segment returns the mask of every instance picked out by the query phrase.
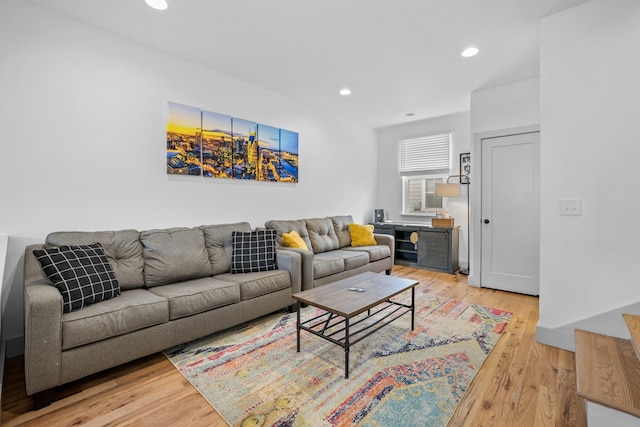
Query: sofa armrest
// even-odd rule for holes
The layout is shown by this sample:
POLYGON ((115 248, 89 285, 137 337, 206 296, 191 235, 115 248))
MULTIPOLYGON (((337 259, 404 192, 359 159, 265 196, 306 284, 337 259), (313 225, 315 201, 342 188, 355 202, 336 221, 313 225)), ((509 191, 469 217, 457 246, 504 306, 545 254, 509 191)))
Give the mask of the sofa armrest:
POLYGON ((395 263, 395 236, 388 234, 374 234, 374 237, 379 245, 385 245, 389 246, 390 250, 391 258, 391 265, 393 266, 395 263))
POLYGON ((297 253, 300 255, 301 263, 301 291, 312 289, 314 281, 313 274, 313 267, 314 255, 313 251, 288 247, 284 250, 297 253))
POLYGON ((301 274, 301 258, 300 254, 293 251, 277 249, 276 254, 277 264, 279 269, 289 270, 292 289, 292 293, 300 292, 301 288, 302 275, 301 274))
POLYGON ((62 325, 63 301, 61 293, 52 285, 41 280, 25 286, 24 291, 25 360, 25 368, 26 390, 28 395, 32 395, 38 392, 60 385, 60 379, 62 344, 62 325))

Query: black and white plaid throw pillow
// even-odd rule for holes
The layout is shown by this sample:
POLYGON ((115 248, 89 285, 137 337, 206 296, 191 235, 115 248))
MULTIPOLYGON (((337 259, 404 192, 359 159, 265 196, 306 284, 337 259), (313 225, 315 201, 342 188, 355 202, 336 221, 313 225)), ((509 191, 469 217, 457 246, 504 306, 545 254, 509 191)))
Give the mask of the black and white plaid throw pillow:
POLYGON ((63 246, 34 250, 33 253, 40 263, 45 274, 61 293, 63 298, 63 312, 66 313, 83 308, 90 304, 112 298, 120 295, 120 287, 110 264, 106 257, 102 247, 98 242, 89 245, 63 246))
POLYGON ((261 230, 252 232, 240 232, 236 231, 232 232, 232 249, 231 274, 273 270, 277 269, 276 260, 276 230, 261 230))

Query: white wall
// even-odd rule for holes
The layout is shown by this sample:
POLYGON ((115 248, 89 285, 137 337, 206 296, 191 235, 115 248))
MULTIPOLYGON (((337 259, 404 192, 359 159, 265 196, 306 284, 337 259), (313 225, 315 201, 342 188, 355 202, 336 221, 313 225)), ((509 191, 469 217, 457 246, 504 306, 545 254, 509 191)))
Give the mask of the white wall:
POLYGON ((636 0, 593 0, 579 6, 543 19, 541 25, 541 114, 542 124, 541 165, 541 289, 539 329, 555 329, 571 322, 611 310, 640 300, 636 267, 640 258, 640 222, 637 218, 640 199, 636 166, 640 153, 640 3, 636 0), (559 216, 559 202, 563 199, 582 199, 582 216, 559 216))
POLYGON ((507 85, 472 92, 470 97, 471 113, 471 130, 472 134, 531 125, 540 123, 540 96, 539 79, 535 78, 507 85))
POLYGON ((42 240, 48 232, 63 230, 105 230, 129 228, 143 229, 247 221, 258 227, 268 220, 344 214, 352 214, 357 222, 371 221, 374 206, 376 154, 375 133, 373 129, 145 47, 38 8, 19 0, 0 1, 0 111, 2 159, 0 170, 0 234, 10 235, 5 275, 12 278, 8 305, 13 307, 2 322, 7 338, 22 336, 22 256, 25 244, 42 240), (299 132, 299 184, 255 182, 165 175, 166 102, 176 102, 299 132))
POLYGON ((470 114, 471 132, 473 139, 471 151, 472 159, 472 175, 471 198, 471 246, 470 250, 471 264, 471 269, 468 283, 475 286, 481 286, 481 272, 479 267, 481 263, 481 228, 473 225, 480 224, 481 204, 481 184, 480 179, 482 166, 481 159, 481 142, 482 138, 511 134, 518 132, 540 130, 540 100, 539 79, 535 78, 507 85, 471 92, 470 102, 471 108, 470 114))
MULTIPOLYGON (((418 137, 450 132, 452 133, 452 146, 451 169, 450 174, 459 175, 459 153, 470 152, 469 112, 455 114, 377 129, 378 144, 377 181, 378 192, 376 202, 376 208, 383 208, 388 215, 388 219, 393 221, 418 222, 430 223, 430 219, 418 216, 402 216, 402 180, 399 174, 399 141, 403 139, 418 137)), ((447 209, 449 213, 455 220, 456 225, 460 225, 459 261, 462 266, 468 266, 467 255, 467 208, 466 189, 462 189, 461 198, 447 199, 447 209)))

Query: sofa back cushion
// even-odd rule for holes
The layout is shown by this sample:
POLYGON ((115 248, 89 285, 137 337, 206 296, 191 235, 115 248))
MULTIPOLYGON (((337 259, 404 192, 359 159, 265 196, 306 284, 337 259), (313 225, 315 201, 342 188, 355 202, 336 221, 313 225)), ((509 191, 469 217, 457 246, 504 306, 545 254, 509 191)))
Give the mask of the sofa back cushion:
POLYGON ((149 230, 140 232, 140 240, 143 246, 144 266, 145 286, 150 287, 205 277, 212 275, 212 270, 205 244, 204 233, 200 228, 176 228, 149 230))
POLYGON ((88 245, 94 243, 100 243, 111 266, 121 289, 125 290, 139 288, 143 288, 145 284, 143 271, 144 271, 143 249, 139 239, 140 235, 138 230, 128 229, 130 230, 87 232, 72 231, 68 232, 55 232, 48 235, 45 240, 46 246, 81 245, 88 245))
POLYGON ((345 215, 343 216, 336 216, 330 217, 333 223, 335 233, 338 239, 340 248, 351 246, 352 241, 350 232, 349 225, 354 222, 351 215, 345 215))
POLYGON ((282 235, 285 233, 289 233, 292 231, 296 231, 303 241, 309 250, 312 250, 312 246, 306 224, 304 220, 270 220, 265 223, 265 227, 268 229, 275 229, 277 232, 276 243, 280 246, 286 246, 283 241, 282 235))
POLYGON ((309 239, 314 253, 320 253, 334 250, 339 248, 339 242, 333 226, 333 221, 329 218, 316 218, 312 219, 304 219, 309 233, 309 239))
POLYGON ((203 225, 197 228, 202 230, 204 234, 205 244, 213 275, 221 274, 230 272, 231 268, 232 246, 232 234, 234 231, 243 232, 251 232, 251 225, 247 222, 239 222, 241 223, 214 225, 203 225))

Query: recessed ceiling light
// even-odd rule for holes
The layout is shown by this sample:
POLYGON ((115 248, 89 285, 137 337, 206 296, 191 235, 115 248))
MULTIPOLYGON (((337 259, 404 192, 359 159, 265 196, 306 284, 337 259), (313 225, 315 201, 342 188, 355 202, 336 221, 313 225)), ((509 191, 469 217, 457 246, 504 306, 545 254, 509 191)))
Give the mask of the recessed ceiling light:
POLYGON ((460 54, 464 57, 470 57, 474 56, 479 53, 479 49, 478 49, 474 47, 470 47, 466 49, 460 54))
POLYGON ((347 88, 346 88, 339 90, 339 94, 344 96, 349 95, 351 94, 351 90, 347 88))
POLYGON ((157 10, 165 10, 169 7, 166 0, 145 0, 146 3, 151 7, 157 10))

